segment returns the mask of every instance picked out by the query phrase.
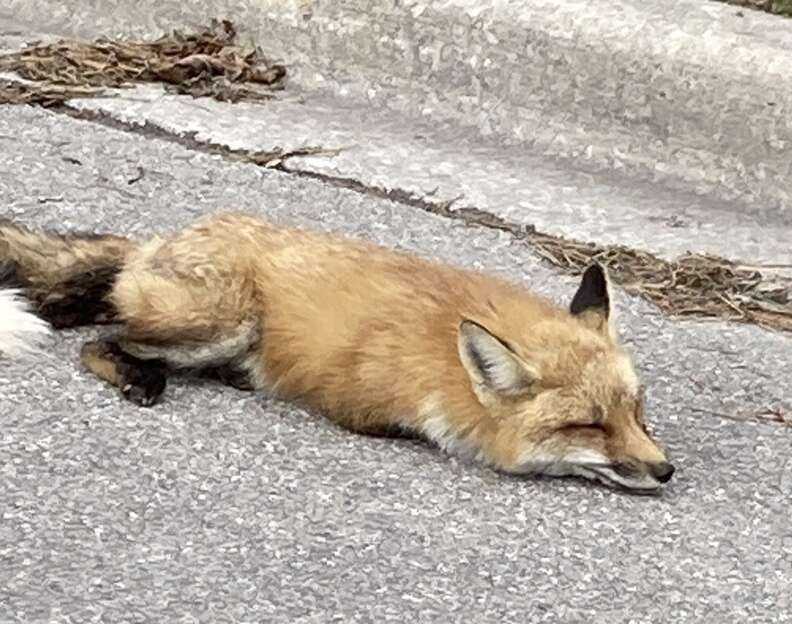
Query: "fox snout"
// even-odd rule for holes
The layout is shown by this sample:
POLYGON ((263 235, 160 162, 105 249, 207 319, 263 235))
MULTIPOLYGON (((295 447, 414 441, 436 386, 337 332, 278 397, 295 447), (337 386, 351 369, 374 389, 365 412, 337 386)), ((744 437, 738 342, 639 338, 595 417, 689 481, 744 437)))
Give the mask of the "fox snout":
POLYGON ((655 464, 650 464, 649 467, 651 473, 660 483, 667 483, 671 479, 675 471, 675 467, 671 463, 663 461, 655 464))
POLYGON ((625 462, 615 463, 610 467, 617 476, 616 480, 619 484, 629 488, 633 487, 632 483, 640 483, 645 482, 647 475, 652 480, 660 484, 665 484, 669 482, 676 470, 672 463, 665 461, 657 462, 625 462))

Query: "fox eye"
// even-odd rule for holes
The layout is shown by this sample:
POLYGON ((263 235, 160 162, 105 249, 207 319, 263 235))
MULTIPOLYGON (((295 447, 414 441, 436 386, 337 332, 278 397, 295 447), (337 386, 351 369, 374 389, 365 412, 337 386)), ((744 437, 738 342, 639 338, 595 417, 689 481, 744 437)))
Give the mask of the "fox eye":
POLYGON ((598 422, 591 422, 593 423, 588 423, 572 424, 566 425, 560 428, 560 430, 570 431, 577 430, 582 430, 597 431, 606 432, 606 428, 602 423, 598 422))

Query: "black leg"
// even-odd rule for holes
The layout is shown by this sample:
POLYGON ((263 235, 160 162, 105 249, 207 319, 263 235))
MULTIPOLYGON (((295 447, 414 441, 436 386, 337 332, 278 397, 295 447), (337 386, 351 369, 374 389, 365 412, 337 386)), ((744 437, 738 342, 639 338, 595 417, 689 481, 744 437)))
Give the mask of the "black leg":
POLYGON ((83 348, 81 356, 83 364, 96 375, 118 387, 126 399, 140 406, 148 407, 156 403, 164 391, 167 383, 167 367, 161 360, 142 360, 123 351, 117 342, 110 340, 87 343, 83 348))
POLYGON ((208 368, 201 371, 202 376, 217 381, 235 388, 242 391, 251 391, 255 390, 255 386, 251 380, 248 373, 235 367, 231 364, 221 366, 208 368))

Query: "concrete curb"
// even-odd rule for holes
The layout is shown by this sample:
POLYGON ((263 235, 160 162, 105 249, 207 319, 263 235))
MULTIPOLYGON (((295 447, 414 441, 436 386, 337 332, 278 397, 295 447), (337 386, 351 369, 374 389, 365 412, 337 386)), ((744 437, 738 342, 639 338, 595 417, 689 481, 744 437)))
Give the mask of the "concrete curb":
POLYGON ((243 0, 232 2, 142 0, 133 4, 120 0, 97 3, 87 0, 53 3, 42 0, 11 0, 7 13, 37 29, 49 29, 86 36, 121 33, 150 35, 188 24, 200 24, 215 16, 232 18, 270 54, 285 59, 302 85, 359 97, 403 112, 467 126, 552 157, 571 158, 586 169, 615 170, 721 198, 750 202, 759 210, 786 211, 792 198, 792 24, 783 18, 701 0, 576 0, 560 3, 548 0, 425 0, 406 4, 392 0, 243 0))

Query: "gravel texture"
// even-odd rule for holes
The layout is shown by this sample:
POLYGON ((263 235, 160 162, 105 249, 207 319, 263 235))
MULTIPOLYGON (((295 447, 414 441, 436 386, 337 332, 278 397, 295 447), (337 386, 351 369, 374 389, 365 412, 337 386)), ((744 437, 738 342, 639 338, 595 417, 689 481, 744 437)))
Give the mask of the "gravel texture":
MULTIPOLYGON (((776 424, 736 421, 709 413, 750 416, 768 408, 792 410, 792 339, 748 326, 671 321, 643 302, 618 294, 619 321, 649 388, 648 416, 680 470, 662 497, 634 497, 575 480, 515 479, 450 458, 420 443, 359 438, 289 405, 196 380, 182 379, 170 384, 163 403, 147 411, 122 402, 115 392, 81 370, 76 359, 81 343, 100 329, 59 333, 41 360, 0 364, 0 622, 596 622, 792 622, 792 429, 776 424)), ((29 108, 0 108, 0 214, 33 225, 104 230, 140 235, 183 225, 200 215, 227 208, 246 209, 278 221, 337 231, 509 276, 560 300, 567 300, 576 284, 539 264, 528 248, 497 232, 462 227, 404 206, 185 150, 180 147, 29 108)))

